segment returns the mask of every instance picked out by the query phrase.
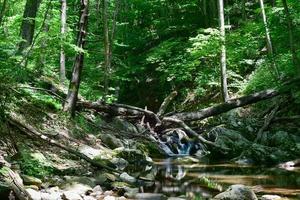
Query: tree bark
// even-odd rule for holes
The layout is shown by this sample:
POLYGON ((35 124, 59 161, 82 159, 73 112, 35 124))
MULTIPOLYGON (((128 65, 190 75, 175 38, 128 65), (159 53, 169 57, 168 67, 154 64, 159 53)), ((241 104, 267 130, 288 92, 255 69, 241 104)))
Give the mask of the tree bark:
POLYGON ((289 37, 290 49, 292 55, 292 59, 294 66, 295 66, 298 73, 299 74, 300 74, 300 70, 299 61, 297 56, 295 43, 294 41, 293 28, 293 24, 289 9, 288 5, 286 0, 282 0, 283 8, 284 6, 284 11, 286 16, 288 28, 289 37))
POLYGON ((222 93, 223 101, 225 102, 229 99, 227 83, 227 79, 226 64, 226 55, 225 36, 225 31, 224 12, 224 4, 223 0, 219 0, 219 12, 220 30, 221 48, 220 64, 221 70, 221 81, 222 93))
POLYGON ((161 117, 166 111, 168 107, 168 106, 171 102, 177 95, 178 94, 177 91, 174 91, 172 92, 166 97, 161 105, 157 114, 158 117, 161 117))
POLYGON ((108 94, 108 83, 110 70, 111 66, 110 57, 110 41, 109 36, 108 17, 108 4, 107 0, 102 0, 102 11, 103 25, 104 43, 104 99, 106 99, 106 97, 108 94))
POLYGON ((24 49, 25 49, 31 45, 34 36, 35 26, 35 20, 41 0, 27 0, 26 2, 25 9, 23 15, 23 20, 21 26, 20 35, 23 41, 20 42, 19 47, 19 52, 22 53, 24 49))
POLYGON ((66 71, 65 66, 66 58, 64 49, 64 45, 63 44, 66 38, 67 20, 67 0, 61 0, 61 40, 62 46, 61 44, 60 61, 60 83, 63 84, 66 79, 66 71))
POLYGON ((258 102, 264 100, 272 98, 281 94, 282 93, 277 90, 276 90, 271 89, 267 90, 252 94, 248 96, 244 96, 236 99, 231 99, 224 103, 214 106, 203 109, 199 111, 193 112, 184 112, 175 114, 169 117, 182 120, 183 121, 192 121, 201 120, 209 117, 218 115, 226 112, 235 108, 241 107, 258 102))
POLYGON ((267 19, 265 11, 264 2, 263 0, 259 0, 261 11, 261 13, 265 30, 265 34, 267 46, 268 53, 271 59, 272 63, 272 67, 275 72, 275 74, 278 78, 279 76, 279 72, 275 63, 274 58, 273 46, 272 45, 270 33, 269 28, 267 21, 267 19))
MULTIPOLYGON (((70 112, 71 116, 75 115, 76 104, 78 97, 79 88, 81 79, 81 75, 83 66, 84 58, 84 54, 83 52, 79 52, 76 57, 75 62, 73 67, 73 71, 71 80, 69 86, 68 94, 64 106, 64 111, 66 111, 70 112)), ((81 9, 79 25, 79 31, 77 41, 77 47, 84 49, 85 45, 85 39, 87 34, 88 18, 88 9, 89 1, 87 0, 82 0, 80 1, 81 9)))

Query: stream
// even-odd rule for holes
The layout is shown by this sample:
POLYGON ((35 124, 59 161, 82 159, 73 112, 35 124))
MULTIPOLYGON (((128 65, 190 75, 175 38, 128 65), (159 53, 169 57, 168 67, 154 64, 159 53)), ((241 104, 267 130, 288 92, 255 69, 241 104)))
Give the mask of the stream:
POLYGON ((277 195, 291 199, 300 199, 300 167, 288 170, 277 168, 271 168, 248 165, 221 163, 209 163, 208 161, 201 163, 195 163, 181 164, 185 157, 180 158, 170 158, 162 160, 155 160, 156 181, 154 185, 145 189, 145 192, 156 193, 162 193, 169 197, 177 197, 184 196, 189 199, 208 199, 219 193, 230 185, 237 184, 241 184, 249 186, 256 192, 258 196, 265 194, 272 194, 277 195))

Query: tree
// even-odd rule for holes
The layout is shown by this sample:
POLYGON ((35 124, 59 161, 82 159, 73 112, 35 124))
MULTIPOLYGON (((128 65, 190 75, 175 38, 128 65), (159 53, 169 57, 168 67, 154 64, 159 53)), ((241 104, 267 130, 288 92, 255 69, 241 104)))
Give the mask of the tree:
MULTIPOLYGON (((63 43, 66 38, 66 34, 67 22, 66 23, 67 17, 67 0, 61 0, 61 36, 62 40, 61 42, 63 43)), ((61 45, 60 60, 60 80, 61 84, 63 84, 66 78, 66 74, 65 65, 66 58, 64 49, 63 44, 61 45)))
POLYGON ((111 68, 112 58, 113 45, 116 28, 116 20, 119 8, 119 1, 117 0, 114 1, 115 5, 115 9, 113 14, 112 25, 111 29, 110 30, 109 23, 109 16, 108 1, 106 0, 102 0, 102 17, 103 21, 104 49, 104 97, 106 100, 106 95, 108 95, 108 91, 110 75, 111 68))
POLYGON ((35 28, 35 20, 41 0, 27 0, 26 2, 25 9, 23 15, 23 20, 21 26, 20 35, 22 39, 22 40, 19 45, 19 52, 22 53, 24 49, 25 49, 31 45, 33 40, 35 28))
POLYGON ((220 30, 221 48, 220 64, 221 68, 221 81, 222 93, 223 101, 226 102, 227 102, 229 98, 227 84, 226 64, 226 55, 225 36, 225 31, 224 12, 224 4, 223 0, 219 0, 219 14, 220 30))
POLYGON ((275 63, 274 58, 273 46, 272 45, 270 33, 269 28, 267 21, 267 19, 265 11, 264 2, 263 0, 259 0, 261 11, 263 22, 265 30, 265 34, 267 46, 268 53, 271 58, 272 62, 272 66, 276 76, 279 77, 279 72, 275 63))
POLYGON ((103 21, 104 47, 104 98, 108 93, 108 82, 109 72, 111 67, 110 56, 110 42, 109 37, 108 18, 108 4, 107 0, 102 0, 102 15, 103 21))
POLYGON ((297 67, 298 73, 300 74, 299 61, 297 57, 296 49, 294 40, 293 29, 293 24, 290 13, 288 5, 286 0, 282 0, 282 2, 284 9, 286 17, 288 28, 289 40, 290 46, 290 50, 292 54, 292 60, 295 67, 297 67))
POLYGON ((0 27, 2 24, 2 22, 5 15, 5 13, 7 9, 8 5, 7 6, 8 1, 6 0, 4 0, 2 4, 2 6, 0 12, 0 27))
POLYGON ((81 75, 83 67, 84 57, 84 52, 81 52, 84 50, 85 44, 85 39, 87 34, 88 18, 89 9, 88 11, 89 0, 81 0, 80 3, 81 8, 80 11, 79 25, 78 28, 79 30, 77 38, 77 47, 81 49, 82 49, 81 51, 77 53, 74 64, 73 69, 71 80, 69 86, 68 94, 64 105, 64 111, 69 112, 70 112, 71 116, 74 116, 76 107, 76 102, 77 102, 80 83, 81 79, 81 75))

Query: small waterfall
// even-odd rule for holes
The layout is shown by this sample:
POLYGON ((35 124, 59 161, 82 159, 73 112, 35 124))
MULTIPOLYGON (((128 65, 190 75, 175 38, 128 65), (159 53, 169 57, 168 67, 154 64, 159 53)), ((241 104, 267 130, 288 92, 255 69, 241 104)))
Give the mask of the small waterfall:
POLYGON ((195 144, 192 140, 191 142, 189 138, 187 135, 183 130, 179 129, 175 129, 166 133, 158 140, 159 142, 160 148, 164 150, 165 153, 169 156, 186 156, 191 154, 191 149, 194 148, 195 148, 195 144))

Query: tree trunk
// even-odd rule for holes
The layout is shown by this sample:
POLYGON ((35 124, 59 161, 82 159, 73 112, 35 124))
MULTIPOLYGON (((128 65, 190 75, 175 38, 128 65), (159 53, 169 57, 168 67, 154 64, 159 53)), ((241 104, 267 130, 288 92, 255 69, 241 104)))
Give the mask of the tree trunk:
POLYGON ((63 44, 66 38, 67 18, 67 0, 61 0, 61 38, 62 42, 60 56, 60 80, 61 84, 63 84, 66 78, 66 72, 65 65, 66 59, 65 55, 64 46, 63 44))
POLYGON ((297 56, 295 43, 294 41, 293 28, 293 24, 290 13, 288 5, 286 0, 282 0, 282 2, 284 9, 287 21, 289 36, 290 50, 292 54, 292 60, 295 67, 298 72, 298 74, 300 74, 299 61, 297 56))
POLYGON ((279 72, 276 65, 274 61, 274 55, 273 48, 271 40, 270 33, 267 21, 267 19, 265 11, 264 2, 263 0, 259 0, 261 11, 263 22, 265 29, 265 34, 267 46, 268 53, 271 58, 272 62, 272 66, 276 76, 279 77, 279 72))
POLYGON ((109 37, 108 18, 108 4, 107 0, 102 0, 102 13, 103 23, 104 45, 104 99, 106 99, 106 97, 108 94, 108 83, 111 64, 110 61, 110 41, 109 37))
POLYGON ((221 55, 220 59, 221 73, 221 81, 222 93, 223 101, 225 102, 229 99, 228 92, 227 83, 226 64, 226 56, 225 37, 225 31, 224 12, 224 4, 223 0, 219 0, 219 14, 220 28, 221 46, 221 55))
POLYGON ((25 49, 31 45, 34 36, 35 26, 35 20, 41 0, 27 0, 26 2, 25 9, 23 15, 23 20, 21 26, 20 35, 23 41, 20 42, 19 47, 19 52, 22 53, 24 49, 25 49))
POLYGON ((0 13, 0 27, 2 24, 2 22, 6 12, 7 8, 7 4, 8 0, 4 0, 4 3, 3 1, 0 13))
POLYGON ((218 115, 222 113, 224 113, 235 108, 241 107, 258 102, 264 100, 272 98, 281 94, 279 91, 270 89, 271 90, 268 90, 252 94, 248 96, 244 96, 236 99, 231 99, 226 102, 225 103, 210 107, 194 112, 185 112, 179 113, 169 116, 169 117, 177 119, 184 121, 192 121, 201 120, 209 117, 218 115))
MULTIPOLYGON (((81 79, 82 67, 83 69, 84 54, 83 52, 79 52, 76 57, 75 59, 75 63, 74 63, 72 76, 69 87, 68 93, 64 107, 64 111, 69 111, 72 117, 73 115, 74 117, 76 106, 76 101, 77 103, 79 88, 81 79)), ((85 40, 87 32, 88 18, 88 7, 89 1, 87 0, 82 0, 80 1, 81 7, 81 11, 79 25, 79 31, 77 41, 77 47, 84 49, 85 45, 85 40)))
POLYGON ((243 21, 246 21, 247 17, 246 10, 246 0, 242 0, 241 2, 242 6, 241 4, 242 9, 241 13, 242 11, 242 17, 243 21))

